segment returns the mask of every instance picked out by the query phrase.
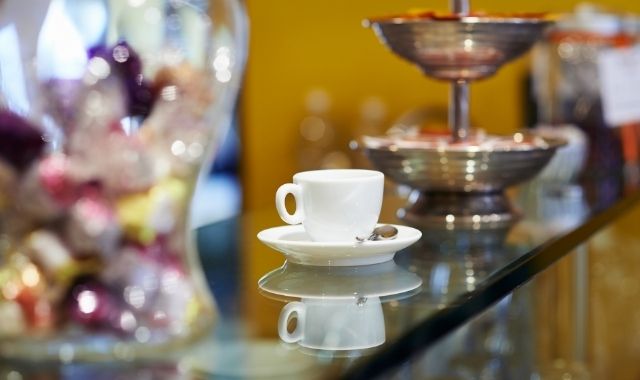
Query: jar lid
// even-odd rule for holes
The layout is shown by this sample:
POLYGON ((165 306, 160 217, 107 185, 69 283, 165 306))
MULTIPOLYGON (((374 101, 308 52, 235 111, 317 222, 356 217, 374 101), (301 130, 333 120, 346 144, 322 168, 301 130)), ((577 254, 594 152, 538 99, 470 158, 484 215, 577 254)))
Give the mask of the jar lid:
POLYGON ((628 34, 634 36, 632 35, 640 36, 640 16, 633 14, 626 14, 621 18, 622 27, 623 31, 628 34))
POLYGON ((576 7, 575 12, 568 17, 559 21, 556 25, 558 30, 594 33, 603 36, 612 36, 620 33, 622 25, 620 18, 614 14, 605 12, 599 7, 589 4, 582 4, 576 7))

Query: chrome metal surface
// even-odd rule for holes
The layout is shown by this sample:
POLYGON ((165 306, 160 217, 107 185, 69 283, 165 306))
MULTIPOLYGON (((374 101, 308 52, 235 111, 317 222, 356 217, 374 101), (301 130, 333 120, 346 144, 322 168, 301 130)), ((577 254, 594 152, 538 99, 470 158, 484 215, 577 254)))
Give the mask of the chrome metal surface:
POLYGON ((470 94, 468 81, 460 80, 458 81, 453 81, 450 86, 449 115, 449 125, 451 132, 453 141, 462 141, 466 140, 469 134, 470 125, 469 120, 469 94, 470 94))
POLYGON ((362 237, 356 237, 355 239, 360 242, 363 242, 369 240, 373 241, 376 240, 391 240, 396 238, 398 233, 398 229, 391 225, 382 225, 375 228, 372 233, 368 236, 362 237))
POLYGON ((461 230, 496 230, 510 227, 519 217, 518 212, 514 210, 508 199, 502 191, 486 193, 427 192, 415 190, 410 196, 408 205, 402 209, 398 210, 398 218, 417 228, 432 229, 461 230))
POLYGON ((370 20, 364 24, 372 27, 379 39, 395 53, 420 67, 426 75, 443 80, 471 80, 485 78, 494 74, 500 66, 526 52, 542 35, 545 29, 551 22, 542 18, 510 18, 463 16, 453 20, 443 19, 400 17, 370 20))
POLYGON ((523 140, 523 133, 517 133, 510 137, 514 143, 513 148, 491 148, 471 144, 464 146, 435 146, 427 148, 404 147, 388 142, 393 140, 389 138, 364 137, 360 140, 359 145, 376 169, 380 170, 388 177, 398 183, 407 185, 414 189, 432 192, 436 191, 447 192, 496 192, 531 178, 544 168, 555 152, 557 148, 565 144, 565 140, 537 137, 543 143, 536 145, 521 145, 516 142, 523 140))
POLYGON ((453 13, 460 14, 465 14, 469 13, 469 1, 467 0, 451 0, 450 2, 450 6, 453 13))

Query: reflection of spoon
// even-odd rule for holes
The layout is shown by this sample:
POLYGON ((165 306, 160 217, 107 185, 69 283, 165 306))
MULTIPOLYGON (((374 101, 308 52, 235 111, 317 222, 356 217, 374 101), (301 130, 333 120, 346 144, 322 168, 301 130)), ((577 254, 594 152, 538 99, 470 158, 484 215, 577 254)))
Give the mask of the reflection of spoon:
POLYGON ((360 237, 356 237, 356 241, 363 242, 369 240, 369 241, 382 240, 387 240, 396 239, 398 232, 397 228, 390 225, 383 225, 375 228, 371 234, 366 238, 360 237))

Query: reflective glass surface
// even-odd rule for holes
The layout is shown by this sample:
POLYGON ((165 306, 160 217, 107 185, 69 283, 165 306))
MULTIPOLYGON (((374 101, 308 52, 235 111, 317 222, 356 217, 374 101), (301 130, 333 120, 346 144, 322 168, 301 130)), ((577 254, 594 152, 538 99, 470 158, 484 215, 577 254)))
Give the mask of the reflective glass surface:
MULTIPOLYGON (((153 361, 93 364, 2 363, 6 378, 86 378, 91 372, 112 378, 372 378, 376 377, 452 379, 483 378, 596 378, 622 363, 634 365, 631 355, 637 350, 627 335, 639 331, 633 301, 640 284, 632 274, 639 263, 633 254, 640 244, 632 229, 640 212, 635 205, 640 195, 633 191, 605 205, 590 209, 586 188, 572 186, 529 186, 511 195, 520 210, 520 220, 513 225, 459 229, 454 225, 423 230, 421 240, 396 254, 393 260, 371 265, 334 267, 301 265, 285 261, 284 256, 259 242, 256 233, 281 224, 274 209, 264 209, 197 229, 202 264, 219 310, 216 326, 193 347, 164 355, 153 361), (630 355, 616 355, 621 345, 630 355), (619 325, 612 321, 622 314, 619 325)), ((393 216, 404 200, 387 192, 381 222, 402 223, 393 216)), ((619 368, 621 378, 629 372, 619 368)))
POLYGON ((637 222, 640 217, 640 209, 636 206, 585 241, 545 270, 537 274, 529 281, 428 348, 384 375, 393 379, 568 379, 635 379, 639 373, 637 335, 640 325, 639 313, 636 306, 640 282, 637 277, 640 238, 637 234, 637 222))

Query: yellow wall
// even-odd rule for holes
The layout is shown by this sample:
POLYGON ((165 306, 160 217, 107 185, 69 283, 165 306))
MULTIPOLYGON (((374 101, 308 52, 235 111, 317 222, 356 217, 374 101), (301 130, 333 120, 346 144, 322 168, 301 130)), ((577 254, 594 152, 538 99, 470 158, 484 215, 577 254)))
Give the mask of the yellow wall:
MULTIPOLYGON (((417 69, 389 53, 377 40, 371 31, 360 26, 364 18, 402 12, 411 8, 435 6, 437 10, 446 10, 448 1, 388 0, 247 0, 251 29, 250 53, 246 80, 242 96, 241 114, 243 179, 245 192, 245 208, 252 209, 272 206, 274 192, 280 184, 289 181, 296 168, 294 160, 299 123, 304 115, 304 96, 311 88, 325 88, 334 100, 330 116, 340 128, 350 130, 357 121, 359 104, 367 96, 380 96, 388 107, 388 122, 408 109, 422 105, 445 105, 447 100, 447 85, 424 77, 417 69)), ((527 59, 520 59, 501 70, 497 76, 472 86, 471 116, 478 126, 495 133, 508 132, 522 127, 522 79, 527 69, 527 59)), ((571 10, 578 1, 529 0, 481 0, 471 2, 473 10, 502 11, 549 11, 555 12, 571 10)), ((613 9, 640 11, 640 2, 613 0, 605 3, 613 9)))

